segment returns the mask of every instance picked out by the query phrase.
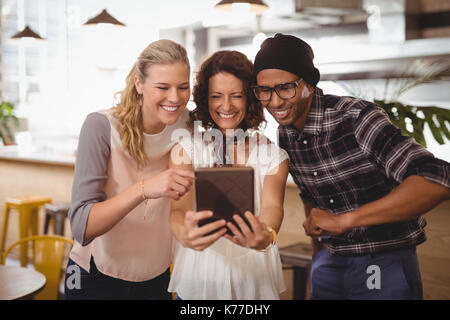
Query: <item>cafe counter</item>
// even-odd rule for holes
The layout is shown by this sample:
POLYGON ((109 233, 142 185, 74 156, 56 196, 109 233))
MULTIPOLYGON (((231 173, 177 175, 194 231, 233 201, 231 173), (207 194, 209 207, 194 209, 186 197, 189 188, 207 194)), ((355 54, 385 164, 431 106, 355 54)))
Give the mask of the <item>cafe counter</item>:
POLYGON ((42 150, 21 151, 18 146, 5 146, 0 148, 0 160, 34 163, 53 165, 59 165, 73 167, 75 162, 75 153, 58 153, 46 152, 42 150))
MULTIPOLYGON (((0 147, 0 212, 3 213, 5 199, 5 197, 27 195, 38 195, 50 197, 56 203, 68 203, 71 199, 71 190, 74 173, 75 156, 68 154, 55 154, 35 151, 25 152, 20 152, 16 146, 0 147)), ((18 228, 12 227, 18 225, 18 214, 10 214, 8 226, 11 226, 8 230, 6 242, 6 247, 18 239, 18 228)), ((41 233, 45 217, 43 210, 39 211, 39 224, 41 228, 41 233)), ((65 236, 71 236, 70 227, 67 222, 65 236)), ((0 214, 0 223, 3 223, 3 214, 0 214)))

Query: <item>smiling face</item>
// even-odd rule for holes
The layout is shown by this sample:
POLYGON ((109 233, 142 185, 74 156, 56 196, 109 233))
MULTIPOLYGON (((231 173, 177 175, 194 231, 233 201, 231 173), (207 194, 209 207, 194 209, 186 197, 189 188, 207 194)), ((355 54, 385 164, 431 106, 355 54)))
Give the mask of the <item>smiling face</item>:
POLYGON ((244 119, 246 112, 246 108, 247 100, 244 92, 242 80, 229 73, 224 72, 220 72, 209 78, 208 101, 208 106, 211 117, 220 130, 224 132, 227 129, 236 129, 244 119))
MULTIPOLYGON (((311 86, 302 80, 296 88, 296 94, 293 98, 286 100, 281 99, 273 90, 270 101, 265 102, 261 102, 262 104, 281 126, 293 125, 300 131, 302 131, 310 108, 313 90, 311 86)), ((264 69, 257 74, 257 82, 258 86, 264 86, 273 87, 279 84, 295 81, 300 78, 296 75, 280 69, 264 69)))
POLYGON ((190 96, 190 80, 189 75, 190 71, 189 66, 181 62, 177 62, 170 64, 156 64, 149 66, 146 73, 148 75, 143 83, 135 76, 135 84, 137 92, 142 95, 142 112, 144 133, 154 134, 162 131, 166 125, 171 125, 175 123, 186 106, 190 96))

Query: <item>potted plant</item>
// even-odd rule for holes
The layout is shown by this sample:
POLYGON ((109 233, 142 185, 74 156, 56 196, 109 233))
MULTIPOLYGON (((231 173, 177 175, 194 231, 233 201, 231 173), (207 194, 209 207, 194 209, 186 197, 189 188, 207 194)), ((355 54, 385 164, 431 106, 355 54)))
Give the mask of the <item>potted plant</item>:
POLYGON ((11 102, 3 101, 0 105, 0 137, 4 145, 10 145, 15 144, 14 136, 13 131, 13 127, 17 128, 19 125, 19 119, 15 116, 14 111, 14 106, 11 102))
MULTIPOLYGON (((384 92, 382 98, 378 99, 374 98, 373 101, 386 111, 392 123, 401 129, 403 134, 411 136, 419 143, 425 147, 427 146, 423 132, 425 124, 428 125, 435 140, 440 144, 445 144, 445 137, 450 141, 450 110, 436 106, 415 106, 402 103, 398 101, 401 95, 407 91, 419 85, 436 81, 441 80, 446 77, 450 76, 450 64, 447 62, 437 61, 433 63, 428 63, 424 60, 416 60, 403 75, 395 79, 388 78, 385 83, 384 92)), ((351 87, 345 83, 339 82, 348 91, 353 95, 365 98, 363 93, 368 91, 355 92, 354 88, 351 87)))

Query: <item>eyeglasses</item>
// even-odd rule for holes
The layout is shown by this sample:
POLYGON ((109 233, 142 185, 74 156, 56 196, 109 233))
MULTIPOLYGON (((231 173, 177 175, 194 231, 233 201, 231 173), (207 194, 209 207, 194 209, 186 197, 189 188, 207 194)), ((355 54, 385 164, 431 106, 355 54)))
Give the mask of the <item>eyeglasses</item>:
POLYGON ((300 83, 304 79, 298 79, 300 80, 275 85, 274 87, 262 86, 253 86, 253 91, 257 99, 261 101, 269 101, 272 95, 272 91, 275 91, 276 93, 281 99, 286 100, 293 98, 296 94, 296 89, 300 83))

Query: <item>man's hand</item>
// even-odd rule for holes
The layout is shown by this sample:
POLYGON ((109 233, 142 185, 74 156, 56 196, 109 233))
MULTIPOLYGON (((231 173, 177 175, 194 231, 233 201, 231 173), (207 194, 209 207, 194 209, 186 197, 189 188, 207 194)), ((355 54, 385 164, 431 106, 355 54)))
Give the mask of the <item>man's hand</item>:
POLYGON ((348 215, 344 214, 335 214, 316 208, 312 208, 310 213, 308 217, 303 224, 303 226, 307 235, 315 238, 319 237, 323 235, 338 235, 345 232, 350 229, 348 218, 348 215))

